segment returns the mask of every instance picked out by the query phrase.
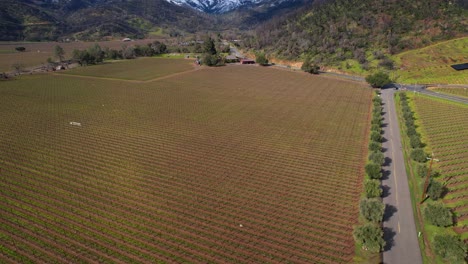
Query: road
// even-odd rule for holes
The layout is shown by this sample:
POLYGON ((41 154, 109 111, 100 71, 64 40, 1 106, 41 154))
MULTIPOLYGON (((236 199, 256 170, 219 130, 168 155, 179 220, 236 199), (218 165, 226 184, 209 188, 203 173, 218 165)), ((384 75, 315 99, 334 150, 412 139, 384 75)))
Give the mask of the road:
MULTIPOLYGON (((429 90, 427 90, 425 86, 419 85, 407 85, 402 84, 398 85, 400 86, 407 89, 407 91, 412 91, 416 93, 426 94, 427 95, 439 98, 461 103, 468 104, 468 98, 461 97, 454 95, 443 94, 429 90)), ((456 85, 452 85, 454 86, 446 85, 442 86, 438 85, 441 87, 455 87, 457 86, 461 88, 468 88, 468 86, 456 85)))
POLYGON ((418 241, 418 235, 413 214, 409 189, 403 154, 398 121, 393 97, 395 89, 384 89, 381 95, 383 100, 384 118, 383 135, 385 139, 382 145, 385 156, 385 163, 383 167, 384 175, 382 179, 382 186, 384 190, 383 199, 386 206, 383 225, 384 235, 387 245, 383 253, 383 261, 387 264, 417 264, 422 263, 422 259, 418 241))

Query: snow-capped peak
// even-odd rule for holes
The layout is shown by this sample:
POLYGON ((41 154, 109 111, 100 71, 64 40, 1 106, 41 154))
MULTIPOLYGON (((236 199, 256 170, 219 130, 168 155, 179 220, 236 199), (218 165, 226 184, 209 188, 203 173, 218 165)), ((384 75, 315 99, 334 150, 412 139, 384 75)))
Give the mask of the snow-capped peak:
POLYGON ((165 0, 178 5, 187 5, 193 8, 203 12, 210 13, 224 13, 245 5, 257 4, 265 0, 165 0))

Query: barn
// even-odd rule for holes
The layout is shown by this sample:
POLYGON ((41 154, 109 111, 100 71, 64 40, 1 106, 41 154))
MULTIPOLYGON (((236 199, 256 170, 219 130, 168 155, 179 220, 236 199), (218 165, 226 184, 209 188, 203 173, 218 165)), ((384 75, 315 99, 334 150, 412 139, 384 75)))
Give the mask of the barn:
POLYGON ((240 62, 242 64, 255 64, 255 61, 254 60, 243 58, 245 59, 241 59, 240 62))

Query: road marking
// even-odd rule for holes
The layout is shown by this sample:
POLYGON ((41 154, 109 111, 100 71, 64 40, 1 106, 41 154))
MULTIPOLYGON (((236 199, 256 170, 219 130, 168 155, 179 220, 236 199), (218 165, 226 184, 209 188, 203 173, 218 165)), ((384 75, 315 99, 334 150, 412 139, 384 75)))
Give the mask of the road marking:
POLYGON ((398 233, 400 233, 401 232, 400 227, 400 222, 398 222, 398 233))

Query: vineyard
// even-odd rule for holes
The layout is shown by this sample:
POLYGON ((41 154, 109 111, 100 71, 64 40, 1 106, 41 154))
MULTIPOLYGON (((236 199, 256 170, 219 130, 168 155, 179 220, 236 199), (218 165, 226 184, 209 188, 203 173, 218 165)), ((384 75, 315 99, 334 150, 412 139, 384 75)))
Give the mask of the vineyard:
POLYGON ((362 189, 363 167, 366 158, 371 90, 357 84, 286 71, 258 67, 230 66, 185 73, 176 77, 146 83, 70 77, 65 75, 40 75, 24 76, 20 80, 0 82, 0 211, 0 263, 76 263, 80 262, 129 263, 350 263, 355 251, 352 231, 358 217, 358 203, 362 189))
POLYGON ((441 172, 441 177, 437 179, 448 187, 448 192, 444 199, 447 204, 454 209, 457 217, 457 224, 454 230, 461 234, 464 239, 468 239, 468 228, 467 230, 468 219, 468 130, 466 129, 468 124, 468 108, 466 105, 456 104, 423 96, 414 96, 415 109, 418 116, 418 122, 421 126, 425 139, 422 139, 434 153, 436 158, 440 160, 434 164, 441 172))
POLYGON ((131 60, 117 61, 110 63, 98 65, 91 67, 81 67, 61 73, 67 74, 108 78, 145 81, 193 69, 193 60, 187 60, 164 58, 137 58, 139 59, 131 60))

